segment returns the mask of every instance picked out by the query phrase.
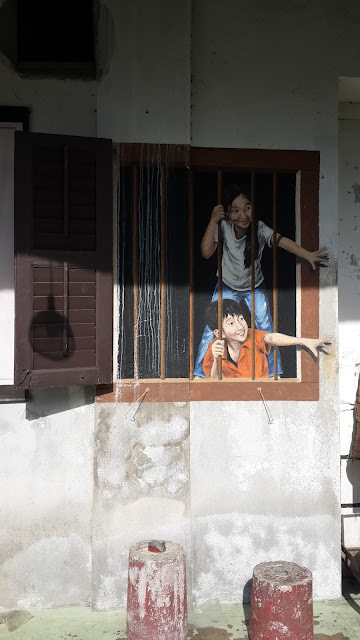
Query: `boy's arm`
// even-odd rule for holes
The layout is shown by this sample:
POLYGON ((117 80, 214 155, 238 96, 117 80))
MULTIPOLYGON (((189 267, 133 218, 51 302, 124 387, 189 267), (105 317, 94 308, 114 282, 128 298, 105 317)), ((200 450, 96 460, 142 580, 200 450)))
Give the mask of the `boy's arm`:
POLYGON ((307 260, 310 264, 314 271, 318 265, 328 262, 327 252, 326 248, 321 248, 314 252, 308 251, 290 239, 277 234, 277 245, 287 251, 303 259, 307 260))
POLYGON ((201 253, 204 258, 210 258, 216 250, 217 246, 217 242, 215 242, 214 238, 218 223, 222 220, 225 216, 224 210, 222 205, 218 205, 213 209, 209 223, 202 239, 200 247, 201 249, 201 253))
POLYGON ((218 378, 217 361, 219 356, 223 356, 224 352, 224 340, 215 340, 209 347, 205 355, 203 363, 203 370, 207 378, 218 378))
POLYGON ((318 354, 317 349, 321 348, 325 348, 331 344, 331 339, 332 338, 328 337, 324 339, 295 337, 279 333, 268 333, 263 338, 265 343, 274 346, 287 346, 296 345, 305 347, 309 349, 317 359, 318 354))

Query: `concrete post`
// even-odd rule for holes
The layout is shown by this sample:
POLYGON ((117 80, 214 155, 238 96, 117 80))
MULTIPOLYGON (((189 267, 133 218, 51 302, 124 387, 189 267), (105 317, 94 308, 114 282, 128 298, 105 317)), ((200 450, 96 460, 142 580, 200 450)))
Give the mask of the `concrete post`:
POLYGON ((313 612, 312 589, 312 575, 310 571, 293 563, 279 561, 258 564, 254 569, 253 574, 250 621, 250 640, 313 640, 313 612))
POLYGON ((186 578, 185 555, 183 548, 179 545, 165 540, 165 550, 161 551, 154 543, 141 542, 131 547, 129 557, 128 591, 127 606, 127 640, 186 640, 188 627, 187 619, 186 578))

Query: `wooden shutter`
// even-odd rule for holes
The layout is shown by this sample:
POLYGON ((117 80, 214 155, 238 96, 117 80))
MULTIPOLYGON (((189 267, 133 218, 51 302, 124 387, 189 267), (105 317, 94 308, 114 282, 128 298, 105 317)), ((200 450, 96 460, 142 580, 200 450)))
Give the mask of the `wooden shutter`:
POLYGON ((16 265, 15 344, 15 387, 22 388, 107 383, 112 382, 112 144, 109 140, 39 134, 17 133, 15 141, 15 243, 16 265))

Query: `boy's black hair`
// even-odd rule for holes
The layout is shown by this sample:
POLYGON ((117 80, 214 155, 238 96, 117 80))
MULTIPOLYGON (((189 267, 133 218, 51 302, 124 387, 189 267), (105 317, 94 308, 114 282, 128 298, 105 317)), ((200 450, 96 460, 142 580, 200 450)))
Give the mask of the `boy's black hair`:
MULTIPOLYGON (((246 321, 249 327, 251 326, 251 315, 248 307, 245 301, 242 301, 239 303, 231 299, 223 299, 222 304, 222 320, 229 316, 238 316, 242 315, 246 321)), ((218 301, 213 301, 209 306, 206 312, 206 322, 210 329, 214 330, 218 328, 218 301)))
MULTIPOLYGON (((222 202, 225 214, 226 216, 233 201, 236 197, 242 194, 250 201, 250 189, 244 184, 239 185, 237 184, 229 184, 224 188, 223 195, 223 202, 222 202)), ((255 247, 254 258, 257 259, 259 250, 258 233, 258 221, 253 219, 246 232, 246 239, 244 255, 244 264, 245 268, 250 268, 251 264, 251 224, 254 224, 255 230, 255 247)))

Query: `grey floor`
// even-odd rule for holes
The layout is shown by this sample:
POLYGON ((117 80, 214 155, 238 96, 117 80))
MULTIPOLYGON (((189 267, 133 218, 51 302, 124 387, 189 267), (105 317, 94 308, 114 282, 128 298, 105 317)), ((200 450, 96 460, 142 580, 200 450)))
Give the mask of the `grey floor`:
MULTIPOLYGON (((80 640, 118 640, 126 638, 126 610, 111 612, 94 612, 86 608, 68 608, 66 609, 32 610, 27 613, 34 616, 26 622, 26 612, 9 615, 0 614, 0 640, 69 640, 73 638, 80 640)), ((335 601, 314 601, 314 640, 360 640, 360 584, 346 569, 343 587, 343 597, 335 601)), ((188 640, 247 640, 248 634, 247 626, 249 613, 249 605, 208 605, 200 612, 189 614, 189 627, 188 640)))

